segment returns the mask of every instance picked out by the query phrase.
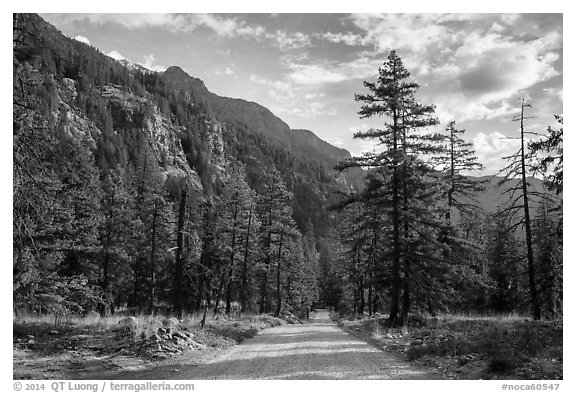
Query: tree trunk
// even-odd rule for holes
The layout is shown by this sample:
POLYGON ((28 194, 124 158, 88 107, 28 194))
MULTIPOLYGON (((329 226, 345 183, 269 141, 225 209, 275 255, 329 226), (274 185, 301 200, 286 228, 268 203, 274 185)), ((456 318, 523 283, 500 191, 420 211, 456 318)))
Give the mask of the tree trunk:
POLYGON ((272 239, 272 217, 271 206, 269 210, 269 214, 268 231, 265 246, 266 251, 266 255, 264 271, 261 283, 260 294, 260 302, 259 313, 262 314, 267 312, 268 310, 267 304, 268 298, 267 288, 268 284, 268 275, 271 258, 270 251, 272 239))
POLYGON ((365 302, 365 298, 364 294, 365 290, 364 285, 364 279, 362 275, 360 275, 358 284, 359 300, 359 307, 358 312, 361 316, 362 315, 364 314, 365 302))
POLYGON ((109 223, 107 229, 106 238, 104 248, 105 249, 104 253, 103 270, 102 289, 104 293, 104 304, 103 308, 100 313, 102 317, 106 316, 108 314, 107 309, 111 308, 112 299, 110 299, 110 254, 109 250, 111 242, 111 231, 110 221, 112 217, 112 211, 110 208, 109 223))
POLYGON ((176 246, 175 265, 174 288, 174 301, 175 311, 178 317, 181 318, 184 306, 184 262, 183 255, 184 233, 184 221, 186 212, 187 198, 187 190, 185 185, 181 192, 181 199, 179 209, 177 229, 177 239, 176 246))
POLYGON ((233 220, 233 224, 231 244, 231 255, 227 273, 226 286, 226 314, 229 315, 231 310, 231 305, 232 283, 233 273, 235 258, 236 236, 238 209, 239 202, 238 200, 239 196, 236 192, 236 201, 234 209, 233 220))
POLYGON ((374 281, 375 263, 375 259, 377 240, 375 230, 373 226, 372 231, 372 246, 370 258, 369 274, 368 293, 368 308, 369 314, 371 317, 374 313, 373 295, 374 281))
POLYGON ((541 311, 535 280, 535 273, 533 249, 529 206, 527 185, 526 176, 525 153, 524 148, 524 110, 525 106, 524 101, 522 101, 520 121, 521 125, 521 159, 522 181, 524 211, 525 223, 525 231, 527 250, 529 285, 532 307, 532 315, 534 320, 541 320, 541 311))
POLYGON ((247 290, 247 282, 248 278, 247 276, 247 272, 249 249, 250 235, 252 219, 253 209, 253 203, 250 206, 246 239, 244 251, 243 263, 242 266, 241 280, 240 297, 241 309, 244 314, 247 310, 248 297, 247 290))
POLYGON ((157 221, 158 217, 158 207, 157 202, 155 202, 153 215, 152 228, 151 250, 150 259, 150 274, 149 297, 149 312, 153 315, 155 304, 156 274, 156 263, 155 259, 156 253, 157 221))
POLYGON ((213 309, 213 314, 216 315, 218 311, 219 307, 219 303, 224 286, 226 270, 222 270, 220 277, 218 290, 216 294, 214 310, 213 309))
POLYGON ((277 272, 276 283, 276 295, 277 301, 275 315, 277 317, 280 315, 282 299, 281 298, 281 262, 282 258, 281 256, 283 241, 283 233, 281 233, 279 245, 278 256, 277 272))
POLYGON ((392 325, 396 325, 399 308, 400 288, 401 283, 400 276, 400 256, 401 252, 400 247, 400 198, 399 191, 400 191, 397 156, 398 150, 397 131, 398 133, 398 115, 394 111, 393 122, 394 131, 393 144, 393 150, 395 162, 394 164, 392 177, 393 205, 392 221, 393 229, 393 249, 392 276, 391 301, 389 319, 392 325))
POLYGON ((370 282, 368 286, 368 311, 370 316, 374 315, 373 314, 373 286, 371 282, 373 280, 370 280, 370 282))
POLYGON ((411 303, 410 298, 410 264, 408 258, 405 258, 404 265, 404 283, 402 304, 401 321, 402 325, 406 326, 408 321, 408 317, 411 303))

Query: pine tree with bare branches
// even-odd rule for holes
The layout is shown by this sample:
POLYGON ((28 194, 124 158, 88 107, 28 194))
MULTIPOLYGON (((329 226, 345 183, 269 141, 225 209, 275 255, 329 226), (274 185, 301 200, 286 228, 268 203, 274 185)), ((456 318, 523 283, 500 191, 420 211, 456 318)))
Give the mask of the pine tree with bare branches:
POLYGON ((519 123, 520 136, 516 138, 520 143, 519 151, 503 158, 509 161, 508 165, 498 173, 503 177, 497 185, 504 187, 503 195, 507 198, 499 213, 507 219, 509 231, 515 231, 519 228, 523 228, 526 244, 526 255, 531 306, 531 313, 534 320, 541 320, 541 307, 537 288, 531 217, 531 203, 536 203, 535 199, 544 200, 552 198, 549 194, 533 190, 529 182, 529 177, 536 169, 530 159, 530 153, 527 148, 527 136, 537 134, 526 130, 525 122, 532 117, 526 116, 526 110, 532 106, 521 99, 520 113, 512 120, 519 123))

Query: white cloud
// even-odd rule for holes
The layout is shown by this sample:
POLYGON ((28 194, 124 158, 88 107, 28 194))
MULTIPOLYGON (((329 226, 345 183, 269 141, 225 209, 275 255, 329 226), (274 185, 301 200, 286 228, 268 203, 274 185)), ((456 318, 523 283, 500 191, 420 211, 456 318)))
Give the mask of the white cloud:
POLYGON ((321 39, 331 42, 336 43, 343 43, 350 46, 354 46, 365 45, 368 43, 368 39, 364 36, 363 36, 348 32, 346 33, 340 33, 326 32, 324 33, 316 34, 315 37, 321 39))
POLYGON ((144 56, 144 63, 141 65, 148 69, 152 71, 162 72, 162 71, 166 70, 167 67, 163 65, 156 64, 156 59, 154 55, 153 54, 149 54, 149 55, 144 56))
POLYGON ((545 94, 551 97, 559 99, 561 101, 563 101, 563 88, 544 88, 543 91, 545 94))
POLYGON ((324 62, 310 63, 300 62, 288 63, 287 66, 291 71, 288 77, 292 82, 298 85, 317 85, 342 82, 354 79, 368 79, 377 77, 378 68, 382 65, 382 59, 379 57, 369 56, 365 53, 361 53, 358 58, 345 62, 324 62))
POLYGON ((154 14, 146 13, 139 14, 119 13, 92 13, 88 14, 69 14, 51 15, 50 19, 56 22, 61 26, 69 25, 75 22, 89 23, 99 25, 104 25, 110 23, 118 24, 129 29, 136 29, 148 27, 163 27, 173 32, 191 31, 201 26, 212 29, 218 36, 229 37, 237 36, 256 37, 261 36, 265 33, 265 29, 261 26, 257 25, 250 25, 236 18, 227 18, 209 14, 178 14, 158 13, 154 14))
POLYGON ((268 39, 272 40, 272 44, 282 50, 297 49, 312 46, 311 40, 309 36, 305 34, 300 32, 292 33, 287 33, 284 31, 278 31, 274 33, 269 33, 265 35, 268 39))
POLYGON ((102 25, 110 23, 115 23, 131 29, 149 26, 167 26, 175 23, 179 18, 175 15, 161 13, 157 14, 143 13, 139 14, 119 13, 97 13, 79 14, 67 14, 55 15, 50 18, 54 19, 55 18, 59 20, 59 24, 62 25, 73 22, 86 22, 98 25, 102 25))
POLYGON ((229 76, 235 79, 239 78, 236 72, 233 67, 235 67, 233 65, 231 66, 227 66, 224 70, 220 70, 218 69, 214 70, 215 74, 220 75, 224 75, 229 76))
POLYGON ((224 69, 224 74, 226 75, 233 76, 235 78, 237 77, 236 72, 230 67, 226 67, 225 71, 224 69))
POLYGON ((322 116, 334 116, 338 114, 337 110, 333 108, 329 109, 326 108, 324 103, 320 102, 313 102, 302 106, 292 107, 287 105, 277 106, 272 106, 271 109, 274 113, 282 113, 300 117, 304 118, 308 118, 322 116))
POLYGON ((555 32, 536 40, 526 42, 514 40, 496 33, 470 32, 445 64, 438 68, 431 70, 428 86, 431 96, 433 96, 439 112, 458 117, 463 120, 490 118, 509 114, 514 111, 506 101, 510 99, 540 82, 546 81, 559 74, 554 65, 560 56, 553 50, 558 38, 555 32))
POLYGON ((80 42, 82 42, 88 45, 90 45, 90 42, 88 38, 84 36, 80 35, 78 35, 74 37, 74 39, 80 42))
POLYGON ((500 18, 503 23, 507 25, 511 25, 517 21, 519 19, 520 15, 515 13, 505 13, 500 16, 500 18))
POLYGON ((323 98, 326 96, 325 93, 319 92, 314 92, 316 93, 312 93, 304 94, 303 98, 308 100, 312 99, 323 98))
POLYGON ((351 17, 353 23, 358 27, 365 31, 366 37, 362 40, 366 43, 370 42, 374 44, 379 52, 383 53, 393 49, 409 48, 413 52, 422 52, 434 43, 440 46, 441 43, 452 40, 453 36, 447 27, 436 22, 446 19, 446 15, 410 14, 356 14, 351 17))
POLYGON ((504 29, 504 26, 496 22, 494 22, 490 28, 489 30, 493 31, 497 33, 501 33, 504 29))
POLYGON ((264 26, 256 25, 250 25, 235 18, 225 18, 209 14, 191 14, 186 15, 188 26, 181 26, 185 30, 192 30, 199 26, 204 26, 210 28, 216 32, 218 36, 227 37, 241 36, 250 37, 261 37, 265 32, 264 26))
POLYGON ((494 132, 487 134, 483 132, 479 132, 473 139, 474 149, 479 160, 484 165, 486 173, 495 174, 505 166, 506 162, 501 158, 514 154, 518 151, 520 146, 518 140, 509 139, 504 135, 498 132, 494 132))
POLYGON ((286 81, 276 80, 271 80, 264 78, 251 74, 249 77, 249 81, 255 83, 265 86, 270 87, 266 94, 275 100, 287 102, 295 97, 294 88, 293 84, 286 81))
MULTIPOLYGON (((374 46, 373 53, 364 55, 355 60, 328 69, 352 77, 374 78, 378 66, 374 60, 379 53, 381 57, 391 49, 397 49, 406 67, 413 75, 413 79, 422 84, 421 92, 429 102, 437 105, 437 111, 442 119, 458 118, 462 120, 492 118, 510 114, 515 110, 507 102, 522 91, 527 90, 538 83, 546 81, 559 74, 555 67, 562 45, 562 37, 560 32, 551 31, 531 40, 502 35, 505 26, 523 23, 518 14, 506 14, 496 17, 486 14, 360 14, 349 17, 353 24, 366 32, 360 41, 364 43, 371 42, 374 46), (467 27, 446 23, 472 21, 467 27), (471 32, 472 25, 477 29, 471 32)), ((301 68, 295 70, 299 77, 305 69, 301 68)), ((359 42, 350 38, 347 42, 354 43, 359 42)))
POLYGON ((115 50, 111 50, 113 51, 106 53, 108 56, 116 60, 119 60, 126 59, 126 57, 122 55, 122 54, 115 50))
POLYGON ((312 64, 290 64, 289 67, 293 70, 289 76, 289 77, 295 84, 310 85, 326 83, 342 82, 349 79, 349 76, 343 73, 336 67, 328 65, 312 64))
POLYGON ((293 87, 290 83, 281 81, 279 80, 274 81, 251 74, 249 77, 249 81, 260 84, 272 87, 275 89, 285 91, 291 90, 293 87))

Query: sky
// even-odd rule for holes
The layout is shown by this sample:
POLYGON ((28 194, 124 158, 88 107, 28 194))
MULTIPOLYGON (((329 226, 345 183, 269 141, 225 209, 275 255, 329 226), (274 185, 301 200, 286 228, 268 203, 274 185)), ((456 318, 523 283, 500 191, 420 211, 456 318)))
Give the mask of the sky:
POLYGON ((436 113, 441 123, 438 130, 444 129, 448 121, 455 120, 457 127, 466 129, 465 138, 472 143, 485 169, 481 174, 494 174, 505 165, 500 158, 518 150, 518 141, 506 138, 518 136, 518 124, 511 120, 519 111, 520 99, 525 98, 532 106, 528 114, 534 117, 526 122, 529 130, 543 133, 549 124, 555 126, 554 114, 563 114, 563 14, 415 14, 164 14, 43 14, 42 16, 66 35, 94 46, 115 59, 123 58, 160 72, 173 65, 179 66, 192 76, 202 79, 209 90, 219 95, 254 101, 268 108, 291 127, 312 130, 321 138, 356 155, 379 148, 373 142, 353 139, 355 131, 381 126, 383 118, 360 119, 357 113, 361 104, 354 100, 355 93, 368 93, 362 81, 375 81, 380 67, 392 49, 396 49, 414 80, 421 85, 417 95, 419 103, 436 105, 436 113))

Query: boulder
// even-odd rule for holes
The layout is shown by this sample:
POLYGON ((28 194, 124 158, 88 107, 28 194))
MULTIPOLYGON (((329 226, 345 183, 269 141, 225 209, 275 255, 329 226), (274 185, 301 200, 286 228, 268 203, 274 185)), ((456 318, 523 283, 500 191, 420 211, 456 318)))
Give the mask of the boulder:
POLYGON ((188 338, 188 337, 184 332, 178 331, 176 333, 175 331, 172 335, 173 338, 187 340, 188 338))

